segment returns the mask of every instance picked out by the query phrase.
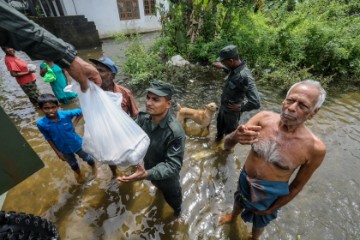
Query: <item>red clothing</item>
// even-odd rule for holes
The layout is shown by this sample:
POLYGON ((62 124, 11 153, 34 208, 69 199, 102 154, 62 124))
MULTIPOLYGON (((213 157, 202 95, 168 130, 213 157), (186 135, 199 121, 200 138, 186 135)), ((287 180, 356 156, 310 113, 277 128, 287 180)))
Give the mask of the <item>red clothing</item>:
MULTIPOLYGON (((14 56, 10 56, 6 55, 5 58, 5 63, 7 67, 8 71, 21 72, 28 72, 28 64, 24 61, 14 56)), ((22 76, 16 77, 16 79, 19 85, 24 85, 30 82, 34 82, 36 79, 36 75, 33 73, 22 76)))
POLYGON ((134 98, 130 90, 126 88, 121 86, 114 83, 114 92, 121 93, 123 97, 121 105, 122 109, 127 113, 133 118, 134 118, 138 115, 139 111, 136 105, 135 99, 134 98))

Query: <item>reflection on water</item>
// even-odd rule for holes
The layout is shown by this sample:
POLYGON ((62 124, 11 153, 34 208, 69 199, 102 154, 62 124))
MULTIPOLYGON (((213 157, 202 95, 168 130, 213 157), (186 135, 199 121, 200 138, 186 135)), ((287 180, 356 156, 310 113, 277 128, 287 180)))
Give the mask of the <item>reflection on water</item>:
MULTIPOLYGON (((73 172, 67 164, 59 160, 37 129, 35 122, 42 115, 29 101, 15 81, 7 72, 3 63, 3 54, 0 52, 0 103, 23 135, 45 163, 45 167, 8 192, 3 210, 21 211, 43 216, 54 222, 58 228, 63 239, 247 239, 249 226, 238 219, 237 224, 218 226, 218 217, 231 209, 238 176, 248 150, 249 146, 237 146, 233 152, 224 151, 222 146, 214 143, 215 119, 210 128, 210 135, 206 137, 196 137, 198 128, 189 121, 187 130, 186 151, 181 176, 183 195, 184 225, 174 222, 171 208, 165 203, 161 194, 147 181, 125 184, 120 184, 111 179, 111 172, 106 165, 99 165, 98 176, 94 180, 90 168, 80 160, 80 165, 88 181, 84 184, 78 184, 73 172)), ((360 153, 360 93, 347 93, 327 101, 324 107, 308 125, 327 145, 328 151, 324 163, 314 175, 302 192, 280 212, 278 219, 272 222, 266 229, 263 239, 357 239, 360 234, 360 198, 358 173, 360 169, 359 159, 360 153)), ((204 75, 194 71, 194 78, 175 83, 178 89, 177 99, 183 106, 198 108, 209 102, 218 102, 222 84, 221 76, 217 74, 204 75)), ((266 91, 259 87, 264 96, 262 108, 279 111, 281 100, 273 91, 266 91)), ((113 57, 120 56, 118 45, 111 41, 105 41, 103 48, 106 55, 113 57)), ((96 58, 103 55, 99 48, 93 51, 80 52, 84 58, 96 58)), ((38 76, 37 83, 42 93, 51 92, 51 88, 38 76)), ((65 110, 77 107, 78 103, 62 106, 65 110)), ((143 106, 143 95, 136 95, 139 105, 143 106)), ((77 131, 82 134, 84 122, 80 122, 77 131)), ((248 119, 252 113, 246 113, 242 119, 248 119)), ((141 94, 145 89, 138 89, 141 94)), ((27 57, 18 53, 23 58, 27 57)), ((38 60, 35 64, 39 66, 38 60)))

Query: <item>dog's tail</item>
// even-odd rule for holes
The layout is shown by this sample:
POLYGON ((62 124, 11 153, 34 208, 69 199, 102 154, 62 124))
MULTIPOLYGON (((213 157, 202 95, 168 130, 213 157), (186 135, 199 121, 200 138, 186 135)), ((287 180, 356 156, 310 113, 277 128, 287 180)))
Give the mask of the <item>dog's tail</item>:
POLYGON ((179 111, 180 111, 181 107, 182 108, 180 104, 178 102, 176 105, 176 110, 179 111))

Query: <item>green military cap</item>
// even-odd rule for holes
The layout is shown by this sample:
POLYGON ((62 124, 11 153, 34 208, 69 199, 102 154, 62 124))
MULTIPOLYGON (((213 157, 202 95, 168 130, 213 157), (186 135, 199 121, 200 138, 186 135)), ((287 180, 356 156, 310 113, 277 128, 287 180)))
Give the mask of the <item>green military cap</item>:
POLYGON ((234 45, 229 45, 225 47, 220 51, 220 54, 218 58, 217 57, 217 61, 221 62, 222 61, 226 59, 231 59, 238 58, 238 54, 237 47, 234 45))
POLYGON ((174 86, 168 83, 157 81, 153 81, 150 86, 150 87, 146 90, 153 93, 159 96, 163 96, 161 97, 167 96, 172 97, 172 96, 174 92, 174 86))

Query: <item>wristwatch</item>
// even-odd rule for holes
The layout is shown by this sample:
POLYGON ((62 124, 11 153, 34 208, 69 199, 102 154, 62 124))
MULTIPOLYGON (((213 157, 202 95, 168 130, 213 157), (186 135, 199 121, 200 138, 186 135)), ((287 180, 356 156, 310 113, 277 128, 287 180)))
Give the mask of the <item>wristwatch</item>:
POLYGON ((77 54, 77 51, 74 46, 68 43, 67 44, 67 48, 66 48, 64 57, 62 59, 55 61, 54 62, 62 68, 66 68, 70 67, 71 64, 74 60, 77 54))

